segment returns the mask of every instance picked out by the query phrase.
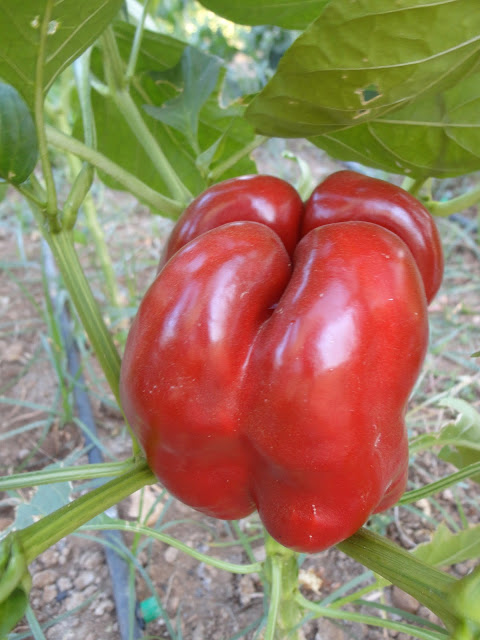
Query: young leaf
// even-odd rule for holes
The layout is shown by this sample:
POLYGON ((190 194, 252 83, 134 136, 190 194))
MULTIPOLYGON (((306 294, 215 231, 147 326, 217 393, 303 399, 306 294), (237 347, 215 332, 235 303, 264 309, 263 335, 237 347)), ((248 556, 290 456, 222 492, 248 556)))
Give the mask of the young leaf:
POLYGON ((117 14, 122 5, 122 0, 50 0, 2 0, 1 6, 0 35, 1 48, 0 63, 0 76, 6 81, 15 86, 29 105, 33 106, 36 78, 37 62, 41 45, 45 44, 44 64, 42 66, 43 91, 46 93, 59 73, 92 44, 117 14))
POLYGON ((200 0, 201 4, 213 12, 238 24, 253 25, 275 25, 289 29, 303 29, 320 15, 329 0, 233 0, 227 2, 222 0, 200 0))
MULTIPOLYGON (((458 398, 445 398, 440 404, 458 411, 459 415, 456 421, 447 425, 441 432, 441 440, 453 440, 453 443, 447 445, 442 448, 439 454, 440 458, 454 465, 460 469, 468 465, 480 460, 480 414, 468 403, 458 398)), ((475 482, 480 482, 480 476, 476 476, 472 478, 475 482)))
POLYGON ((274 76, 261 92, 249 105, 247 116, 259 133, 272 136, 301 137, 325 134, 372 120, 426 96, 439 93, 468 75, 476 67, 480 46, 480 12, 472 11, 472 0, 456 0, 448 3, 443 0, 399 0, 393 4, 390 0, 331 0, 319 18, 309 26, 284 55, 274 76))
POLYGON ((441 523, 434 533, 431 540, 427 543, 419 545, 412 553, 418 558, 431 565, 438 567, 445 567, 454 564, 460 563, 470 559, 478 558, 480 554, 480 524, 453 534, 444 523, 441 523))
POLYGON ((161 106, 145 105, 145 111, 154 118, 185 134, 194 150, 198 150, 198 127, 200 110, 216 86, 222 64, 219 59, 188 46, 184 50, 179 69, 175 69, 170 73, 165 74, 157 73, 152 75, 157 84, 163 81, 172 82, 180 91, 175 98, 165 101, 161 106))
POLYGON ((37 162, 38 152, 35 126, 29 109, 15 88, 7 84, 0 82, 0 178, 18 185, 25 181, 33 170, 37 162))

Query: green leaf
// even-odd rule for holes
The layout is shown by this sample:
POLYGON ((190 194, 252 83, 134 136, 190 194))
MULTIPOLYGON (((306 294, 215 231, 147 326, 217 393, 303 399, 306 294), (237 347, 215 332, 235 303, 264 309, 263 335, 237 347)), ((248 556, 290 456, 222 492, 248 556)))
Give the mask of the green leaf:
POLYGON ((199 0, 203 6, 221 16, 235 23, 249 25, 275 25, 289 29, 303 29, 320 15, 329 0, 231 0, 227 2, 223 0, 199 0))
MULTIPOLYGON (((67 482, 62 483, 56 483, 52 485, 42 485, 38 487, 30 502, 20 504, 17 509, 15 522, 14 525, 16 529, 22 529, 30 525, 41 517, 45 516, 62 507, 69 502, 71 493, 71 485, 67 482)), ((54 464, 45 468, 55 468, 59 465, 54 464)))
POLYGON ((283 57, 273 78, 249 105, 247 116, 259 133, 272 136, 301 137, 326 134, 375 119, 426 96, 440 93, 467 76, 478 65, 480 45, 480 12, 472 11, 472 0, 428 0, 398 0, 394 3, 390 0, 331 0, 320 17, 297 39, 283 57))
POLYGON ((440 567, 444 567, 463 562, 470 559, 478 558, 480 555, 480 525, 473 526, 458 533, 452 533, 444 523, 441 523, 434 533, 431 540, 427 543, 419 545, 412 553, 416 557, 433 566, 440 567))
POLYGON ((5 199, 8 189, 8 183, 4 182, 0 182, 0 202, 1 202, 5 199))
MULTIPOLYGON (((440 458, 454 465, 460 469, 468 465, 480 460, 480 414, 468 403, 458 398, 446 398, 439 404, 453 409, 459 413, 456 421, 443 428, 441 434, 441 440, 448 440, 449 444, 443 447, 439 454, 440 458)), ((476 476, 471 479, 480 483, 480 476, 476 476)))
POLYGON ((5 601, 0 603, 0 638, 4 640, 6 636, 24 616, 28 603, 28 595, 22 587, 18 586, 12 592, 5 601))
POLYGON ((153 74, 154 80, 158 83, 163 81, 172 83, 179 89, 179 93, 175 98, 165 101, 161 106, 145 105, 145 111, 154 118, 185 134, 193 148, 198 148, 198 127, 200 110, 216 87, 217 82, 222 64, 219 59, 188 46, 184 50, 179 68, 173 69, 170 73, 158 74, 153 74))
MULTIPOLYGON (((37 162, 38 152, 35 125, 29 109, 15 88, 7 84, 0 82, 0 178, 18 184, 24 182, 32 172, 37 162)), ((3 198, 0 192, 0 200, 3 198)))
POLYGON ((0 75, 6 81, 15 86, 30 106, 34 104, 37 64, 41 48, 45 45, 44 62, 41 69, 42 75, 42 90, 46 93, 59 73, 64 69, 94 42, 113 19, 121 7, 124 0, 23 0, 2 0, 1 6, 0 35, 1 48, 0 55, 0 75))
POLYGON ((423 177, 453 177, 480 169, 480 123, 478 116, 480 105, 480 72, 465 78, 456 86, 440 94, 426 97, 373 121, 330 134, 314 137, 310 140, 336 158, 348 161, 354 161, 390 172, 423 177))

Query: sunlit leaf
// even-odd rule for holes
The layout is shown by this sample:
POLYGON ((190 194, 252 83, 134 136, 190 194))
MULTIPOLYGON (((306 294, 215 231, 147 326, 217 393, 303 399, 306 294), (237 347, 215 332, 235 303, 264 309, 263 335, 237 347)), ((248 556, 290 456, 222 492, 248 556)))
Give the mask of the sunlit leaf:
POLYGON ((272 136, 301 137, 329 134, 340 129, 373 120, 428 95, 437 94, 454 85, 474 70, 480 60, 480 12, 472 11, 472 0, 430 0, 426 3, 422 0, 355 0, 331 0, 320 17, 297 39, 283 57, 274 76, 249 106, 247 115, 259 133, 272 136))
POLYGON ((480 169, 480 122, 478 115, 480 108, 480 74, 476 73, 465 78, 454 87, 440 94, 426 97, 370 122, 333 133, 311 138, 312 142, 325 150, 332 156, 341 160, 354 161, 390 172, 416 176, 434 176, 439 178, 460 175, 480 169))
POLYGON ((33 105, 37 70, 37 63, 42 47, 45 49, 43 58, 44 62, 40 66, 43 92, 46 92, 60 72, 64 69, 94 42, 116 15, 122 5, 122 0, 42 0, 2 0, 1 5, 0 34, 0 76, 15 87, 30 106, 33 105))
POLYGON ((231 0, 227 2, 223 0, 200 0, 201 4, 215 13, 236 23, 248 25, 275 25, 289 29, 303 29, 320 15, 329 0, 231 0))

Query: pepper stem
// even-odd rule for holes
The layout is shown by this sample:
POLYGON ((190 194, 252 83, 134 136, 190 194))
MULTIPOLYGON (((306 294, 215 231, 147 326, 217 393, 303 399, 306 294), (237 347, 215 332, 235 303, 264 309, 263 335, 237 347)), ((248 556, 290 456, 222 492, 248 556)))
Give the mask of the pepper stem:
POLYGON ((287 637, 292 640, 302 640, 303 635, 300 629, 295 630, 303 616, 302 607, 298 604, 296 597, 299 592, 298 583, 298 554, 290 549, 283 547, 266 532, 265 537, 265 547, 267 558, 265 564, 265 576, 270 588, 270 603, 266 629, 263 640, 281 640, 287 637))

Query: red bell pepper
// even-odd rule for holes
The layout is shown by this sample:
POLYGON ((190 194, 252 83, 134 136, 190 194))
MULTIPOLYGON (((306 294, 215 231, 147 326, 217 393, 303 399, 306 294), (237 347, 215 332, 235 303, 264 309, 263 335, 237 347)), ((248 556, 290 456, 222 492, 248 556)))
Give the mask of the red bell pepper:
POLYGON ((399 236, 379 224, 362 221, 336 222, 308 230, 299 242, 301 224, 307 225, 299 198, 290 186, 269 176, 231 180, 208 190, 191 204, 176 226, 160 271, 142 301, 128 338, 121 370, 121 397, 125 414, 137 434, 150 465, 164 486, 181 501, 208 515, 226 519, 242 518, 256 509, 270 534, 286 547, 315 553, 348 537, 366 522, 370 515, 393 505, 405 489, 408 461, 408 446, 404 420, 405 406, 420 369, 428 342, 427 301, 421 275, 409 248, 399 236), (286 248, 292 249, 291 238, 297 238, 293 261, 286 248), (275 184, 287 195, 278 200, 275 184), (254 205, 262 192, 263 205, 254 205))

